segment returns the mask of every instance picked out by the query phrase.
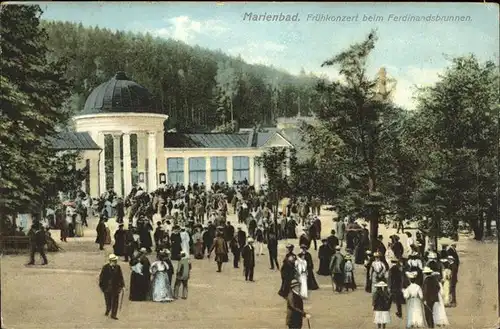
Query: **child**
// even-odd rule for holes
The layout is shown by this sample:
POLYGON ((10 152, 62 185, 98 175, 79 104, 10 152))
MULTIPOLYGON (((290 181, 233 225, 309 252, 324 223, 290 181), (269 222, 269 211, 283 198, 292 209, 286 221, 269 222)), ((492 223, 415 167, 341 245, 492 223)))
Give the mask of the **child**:
POLYGON ((390 306, 390 296, 387 290, 387 285, 384 281, 380 281, 373 286, 377 288, 376 289, 373 295, 374 322, 377 326, 377 328, 386 328, 386 324, 390 324, 390 312, 389 314, 390 306))
POLYGON ((354 279, 354 272, 353 274, 354 267, 352 262, 352 258, 350 255, 346 255, 345 257, 344 272, 344 286, 347 292, 349 288, 354 291, 356 289, 356 285, 354 279))

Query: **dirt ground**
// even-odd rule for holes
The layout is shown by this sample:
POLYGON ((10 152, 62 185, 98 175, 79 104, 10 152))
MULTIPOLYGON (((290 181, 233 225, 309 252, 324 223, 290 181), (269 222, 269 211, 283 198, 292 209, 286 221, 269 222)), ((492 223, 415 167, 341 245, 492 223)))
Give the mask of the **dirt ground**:
MULTIPOLYGON (((5 256, 1 259, 2 307, 5 328, 27 329, 52 328, 128 328, 132 329, 177 328, 285 328, 286 301, 277 295, 281 281, 279 271, 270 271, 267 251, 264 246, 264 256, 258 256, 255 271, 255 282, 245 282, 242 269, 233 269, 231 261, 223 266, 223 273, 216 273, 216 265, 213 259, 193 260, 188 299, 167 304, 128 301, 128 285, 130 278, 130 270, 126 263, 121 262, 127 284, 123 306, 116 321, 104 316, 104 299, 98 287, 98 274, 112 248, 106 245, 106 251, 99 251, 95 242, 95 219, 83 238, 73 239, 62 245, 65 251, 49 254, 49 266, 26 267, 27 256, 5 256)), ((496 244, 478 243, 463 237, 458 245, 461 262, 457 292, 458 307, 447 309, 451 329, 496 328, 497 314, 497 267, 496 244)), ((316 275, 320 290, 310 292, 310 298, 305 303, 305 309, 313 315, 310 321, 311 328, 329 328, 356 329, 375 328, 370 295, 363 290, 365 272, 363 267, 357 265, 355 275, 359 290, 339 295, 332 292, 330 278, 316 275)), ((327 236, 332 226, 332 213, 325 211, 321 217, 323 229, 322 236, 327 236)), ((403 320, 394 317, 395 310, 391 310, 392 322, 387 328, 404 329, 405 311, 403 307, 403 320)), ((297 241, 283 241, 279 245, 279 259, 283 258, 285 245, 290 242, 297 245, 297 241)), ((381 226, 381 233, 387 237, 396 232, 381 226)), ((315 264, 315 270, 318 266, 317 252, 311 250, 315 264)), ((233 214, 230 219, 235 224, 236 220, 233 214)), ((406 236, 401 234, 403 245, 406 236)), ((53 232, 53 237, 58 238, 58 233, 53 232)))

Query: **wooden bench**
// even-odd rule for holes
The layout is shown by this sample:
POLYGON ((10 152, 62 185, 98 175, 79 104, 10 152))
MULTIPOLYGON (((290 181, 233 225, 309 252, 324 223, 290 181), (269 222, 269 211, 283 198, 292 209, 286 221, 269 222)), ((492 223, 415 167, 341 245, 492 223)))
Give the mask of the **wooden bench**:
POLYGON ((0 251, 6 254, 11 253, 15 253, 15 254, 28 252, 30 249, 30 240, 28 236, 0 236, 0 251))

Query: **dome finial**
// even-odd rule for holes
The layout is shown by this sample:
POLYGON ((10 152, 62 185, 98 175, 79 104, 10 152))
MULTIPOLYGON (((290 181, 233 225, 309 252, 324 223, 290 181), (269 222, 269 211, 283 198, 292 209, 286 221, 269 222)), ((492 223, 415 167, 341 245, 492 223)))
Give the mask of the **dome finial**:
POLYGON ((128 78, 125 73, 126 72, 120 71, 118 71, 115 75, 114 79, 115 78, 117 80, 128 80, 128 78))

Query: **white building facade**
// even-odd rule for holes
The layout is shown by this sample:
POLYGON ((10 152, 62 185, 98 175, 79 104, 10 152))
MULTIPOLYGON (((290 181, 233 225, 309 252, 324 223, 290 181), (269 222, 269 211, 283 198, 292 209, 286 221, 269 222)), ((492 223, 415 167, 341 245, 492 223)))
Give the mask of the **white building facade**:
POLYGON ((216 133, 187 134, 165 132, 164 124, 168 117, 156 108, 147 89, 128 79, 123 72, 118 72, 111 80, 100 85, 88 97, 82 114, 73 118, 76 134, 88 134, 101 150, 84 150, 78 168, 88 167, 88 177, 81 187, 92 197, 97 197, 112 188, 120 196, 128 195, 134 186, 139 186, 148 191, 153 191, 165 184, 203 184, 208 188, 214 183, 232 183, 246 180, 250 184, 258 188, 266 183, 265 171, 255 160, 269 148, 274 147, 292 148, 293 146, 279 130, 264 132, 244 131, 232 134, 216 133), (106 171, 106 154, 113 154, 113 172, 106 171), (108 134, 113 138, 113 150, 105 150, 105 139, 108 134), (112 176, 112 186, 108 183, 107 174, 112 176), (134 138, 136 147, 132 149, 131 138, 134 138), (132 158, 137 159, 136 163, 132 164, 132 158))

